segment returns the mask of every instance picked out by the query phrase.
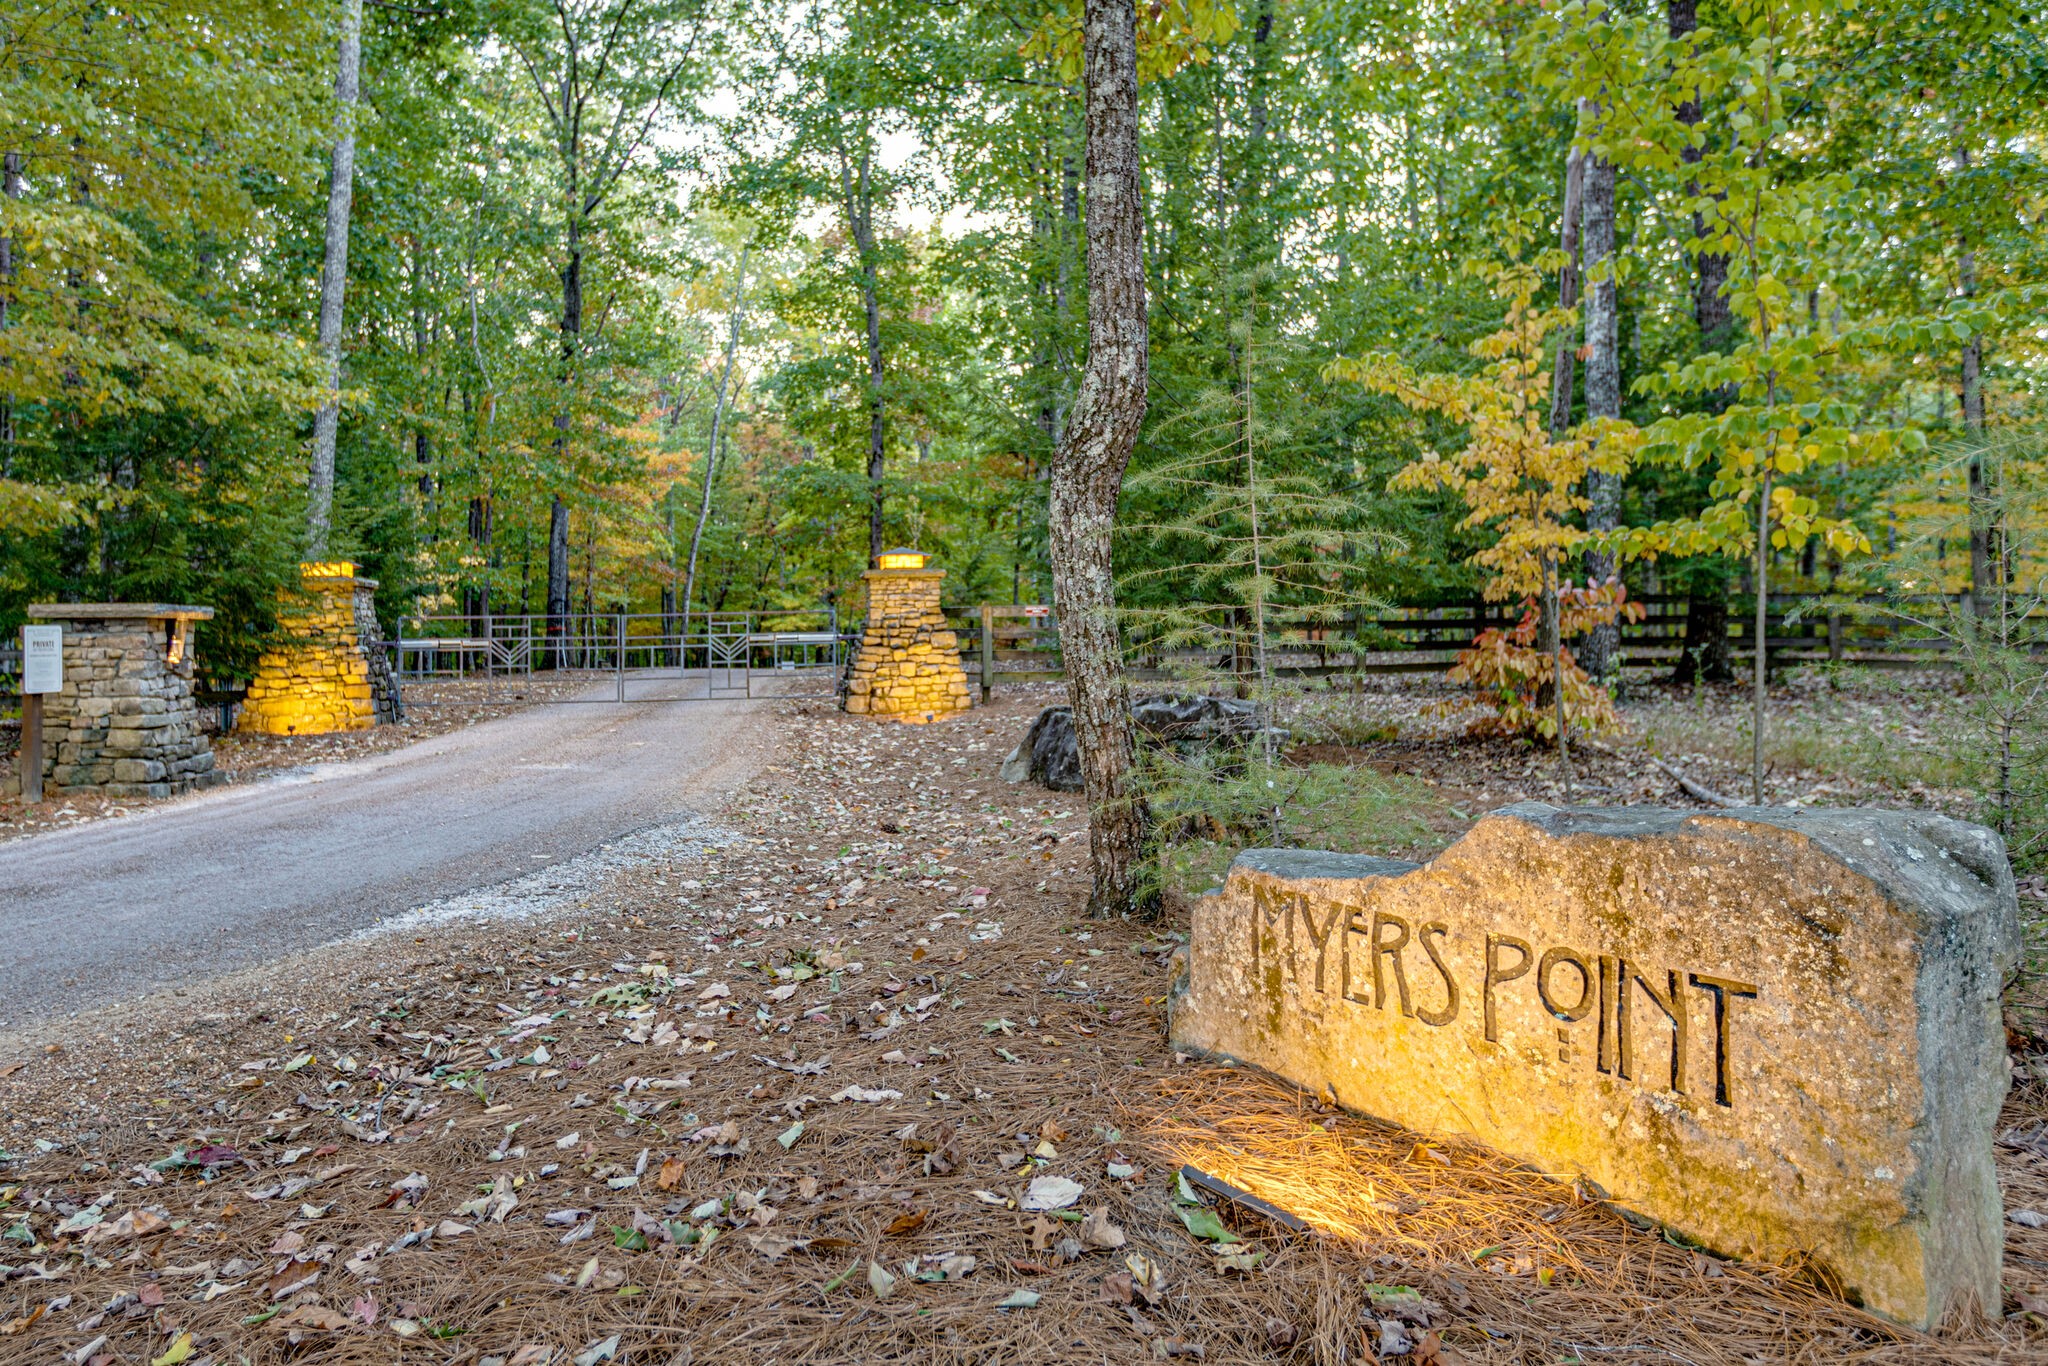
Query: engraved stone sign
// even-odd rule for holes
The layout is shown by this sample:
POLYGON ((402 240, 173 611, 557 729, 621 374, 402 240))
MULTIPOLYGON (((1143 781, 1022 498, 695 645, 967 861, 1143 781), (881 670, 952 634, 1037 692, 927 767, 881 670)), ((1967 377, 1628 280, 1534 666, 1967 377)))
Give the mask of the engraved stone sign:
POLYGON ((1562 1179, 1589 1178, 1621 1205, 1730 1256, 1811 1255, 1827 1266, 1852 1298, 1896 1320, 1930 1326, 1956 1301, 1999 1312, 2002 1216, 1992 1159, 1993 1124, 2009 1082, 1998 992, 2020 949, 2014 886, 2002 842, 1989 830, 1921 812, 1740 810, 1704 815, 1653 809, 1559 809, 1532 803, 1496 810, 1428 864, 1300 851, 1248 850, 1195 910, 1188 975, 1175 987, 1170 1032, 1177 1048, 1256 1065, 1360 1112, 1426 1132, 1470 1136, 1562 1179))

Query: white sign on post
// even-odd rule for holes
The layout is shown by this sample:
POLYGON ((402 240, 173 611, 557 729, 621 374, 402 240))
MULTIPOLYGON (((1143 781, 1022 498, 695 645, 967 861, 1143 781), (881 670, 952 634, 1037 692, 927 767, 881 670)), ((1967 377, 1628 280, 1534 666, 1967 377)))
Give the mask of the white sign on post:
POLYGON ((25 694, 42 694, 61 692, 63 684, 62 626, 58 625, 26 625, 22 627, 23 667, 21 690, 25 694))

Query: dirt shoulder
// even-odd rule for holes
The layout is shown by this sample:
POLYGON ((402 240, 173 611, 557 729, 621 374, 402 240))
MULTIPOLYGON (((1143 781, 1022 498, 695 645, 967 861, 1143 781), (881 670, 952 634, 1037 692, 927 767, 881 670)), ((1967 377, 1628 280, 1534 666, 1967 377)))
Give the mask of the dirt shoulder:
MULTIPOLYGON (((528 920, 428 924, 77 1022, 62 1037, 1 1051, 0 1361, 537 1363, 1074 1361, 1393 1362, 2041 1360, 2048 1339, 2040 1318, 1959 1326, 1936 1342, 1886 1325, 1813 1289, 1800 1268, 1728 1264, 1677 1246, 1496 1157, 1340 1114, 1258 1076, 1177 1059, 1164 1045, 1162 1008, 1180 919, 1159 926, 1082 921, 1087 838, 1077 797, 1000 783, 995 770, 1037 703, 1022 696, 936 727, 892 727, 819 709, 787 708, 775 752, 701 845, 612 870, 586 897, 528 920), (1173 1179, 1188 1161, 1308 1215, 1315 1231, 1295 1236, 1229 1205, 1209 1212, 1231 1236, 1194 1237, 1173 1179), (1040 1177, 1082 1188, 1064 1211, 1021 1209, 1040 1177)), ((2048 1065, 2023 1059, 1998 1153, 2009 1207, 2048 1210, 2048 1065)), ((2048 1294, 2048 1230, 2009 1225, 2007 1310, 2048 1294)))

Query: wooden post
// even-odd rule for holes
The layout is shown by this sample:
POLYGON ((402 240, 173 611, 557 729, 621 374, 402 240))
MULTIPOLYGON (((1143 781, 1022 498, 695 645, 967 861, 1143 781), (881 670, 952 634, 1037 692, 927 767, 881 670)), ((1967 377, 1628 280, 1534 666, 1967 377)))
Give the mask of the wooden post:
POLYGON ((980 638, 979 645, 981 702, 983 706, 989 705, 991 698, 992 676, 994 665, 993 630, 993 605, 984 603, 980 607, 980 638))
POLYGON ((22 731, 18 757, 21 793, 25 803, 38 804, 43 800, 43 695, 39 693, 25 693, 21 700, 22 731))

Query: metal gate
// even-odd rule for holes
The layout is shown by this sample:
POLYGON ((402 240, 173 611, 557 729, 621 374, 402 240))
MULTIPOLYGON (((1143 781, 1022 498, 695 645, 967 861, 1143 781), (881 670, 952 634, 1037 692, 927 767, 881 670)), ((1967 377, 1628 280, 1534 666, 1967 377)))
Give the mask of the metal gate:
POLYGON ((581 613, 561 618, 532 615, 419 615, 402 618, 394 638, 384 642, 405 706, 512 701, 539 679, 565 685, 551 701, 619 703, 672 702, 760 698, 836 700, 841 692, 849 642, 840 632, 836 608, 807 611, 762 611, 685 614, 581 613))

